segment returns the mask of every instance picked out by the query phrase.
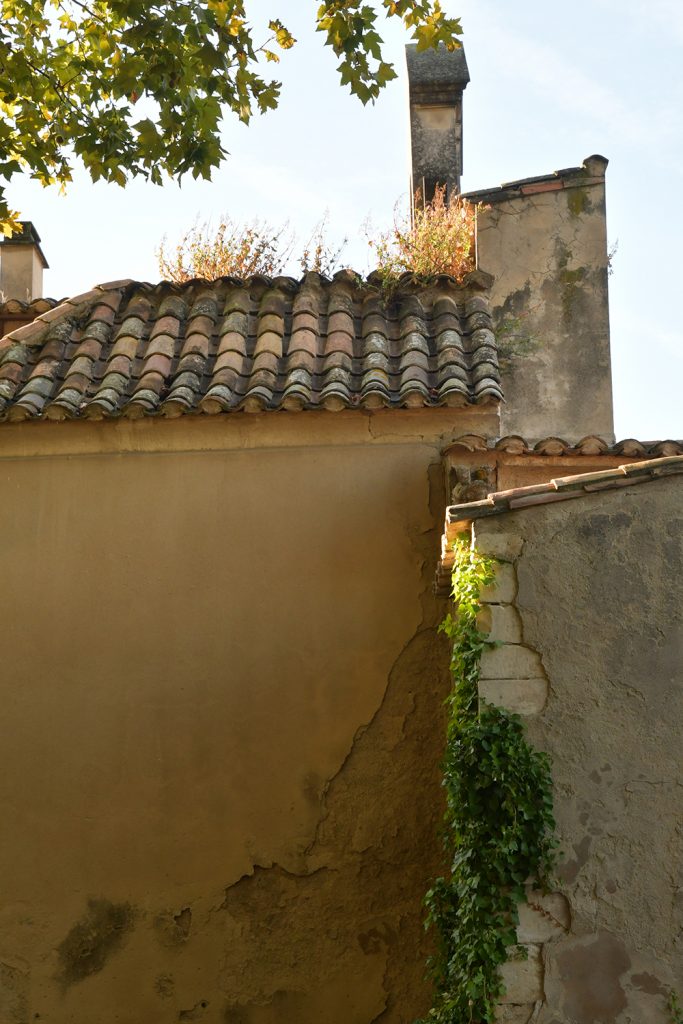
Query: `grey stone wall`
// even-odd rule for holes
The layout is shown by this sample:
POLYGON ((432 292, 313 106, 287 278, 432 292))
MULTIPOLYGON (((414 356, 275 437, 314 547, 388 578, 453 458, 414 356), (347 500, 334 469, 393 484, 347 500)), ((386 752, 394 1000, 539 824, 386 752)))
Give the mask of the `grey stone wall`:
POLYGON ((527 946, 530 958, 507 965, 508 1002, 501 1010, 501 1020, 525 1024, 672 1024, 667 1004, 671 989, 683 989, 683 930, 681 726, 683 719, 683 510, 681 477, 507 514, 476 524, 477 546, 502 558, 498 587, 488 594, 484 625, 504 644, 489 655, 482 667, 482 695, 525 714, 531 742, 552 755, 556 813, 562 852, 556 891, 542 898, 533 893, 522 913, 519 941, 527 946))

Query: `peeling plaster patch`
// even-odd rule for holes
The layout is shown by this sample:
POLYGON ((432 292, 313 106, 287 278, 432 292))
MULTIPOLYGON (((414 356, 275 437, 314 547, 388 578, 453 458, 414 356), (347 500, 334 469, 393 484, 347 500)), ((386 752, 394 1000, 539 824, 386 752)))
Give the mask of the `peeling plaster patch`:
POLYGON ((276 990, 268 1003, 232 1005, 226 1008, 224 1019, 226 1024, 270 1024, 288 1019, 297 1020, 306 999, 305 993, 294 991, 276 990))
POLYGON ((224 1014, 224 1024, 249 1024, 248 1007, 239 1005, 233 1005, 227 1007, 224 1014))
POLYGON ((358 935, 358 941, 361 948, 366 955, 370 955, 375 954, 388 947, 394 944, 396 940, 396 934, 393 928, 389 924, 385 923, 378 926, 358 935))
POLYGON ((161 998, 169 998, 173 995, 175 983, 171 974, 162 974, 157 977, 154 985, 155 991, 161 998))
POLYGON ((449 682, 448 649, 434 628, 420 630, 401 651, 391 669, 383 701, 368 725, 359 730, 340 770, 326 783, 315 838, 306 853, 304 869, 294 874, 277 864, 260 866, 226 889, 220 911, 228 941, 221 974, 230 981, 223 1012, 225 1024, 349 1024, 353 1021, 406 1021, 415 1019, 426 1006, 431 991, 423 976, 430 943, 423 930, 422 895, 442 867, 437 825, 442 811, 437 800, 442 731, 439 726, 449 682), (406 800, 405 777, 411 778, 411 800, 406 800), (239 971, 244 962, 254 966, 249 972, 239 971))
POLYGON ((181 935, 186 939, 189 935, 192 919, 192 913, 190 907, 186 907, 181 910, 179 914, 174 915, 174 923, 180 935, 181 935))
POLYGON ((589 943, 582 945, 576 944, 558 953, 557 962, 565 989, 565 1007, 568 1020, 582 1024, 613 1024, 627 1005, 627 999, 619 979, 632 966, 624 945, 611 933, 602 931, 589 943))
MULTIPOLYGON (((298 880, 305 882, 328 870, 326 866, 321 866, 307 872, 298 873, 289 871, 278 864, 273 863, 269 865, 254 865, 252 872, 243 876, 225 889, 223 903, 218 907, 218 911, 227 911, 231 914, 240 913, 245 906, 246 894, 252 886, 259 892, 264 886, 269 885, 275 880, 294 882, 298 880)), ((245 913, 248 917, 248 904, 245 913)))
POLYGON ((0 961, 0 1020, 5 1024, 24 1024, 28 1019, 28 974, 11 965, 0 961))
POLYGON ((508 1004, 499 1007, 496 1014, 496 1024, 531 1024, 536 1019, 535 1004, 508 1004))
POLYGON ((167 911, 157 916, 154 925, 158 938, 161 944, 168 947, 178 946, 187 941, 190 933, 192 921, 192 913, 190 907, 184 907, 178 912, 167 911))
POLYGON ((206 1000, 201 1000, 194 1005, 191 1009, 185 1010, 181 1010, 178 1015, 178 1022, 189 1022, 200 1021, 206 1019, 206 1011, 209 1006, 209 1002, 206 1000))
POLYGON ((279 989, 265 1002, 231 1004, 226 1008, 222 1020, 226 1024, 296 1024, 348 1024, 352 1021, 366 1021, 370 1024, 380 1019, 384 1013, 387 999, 381 997, 370 1006, 363 994, 362 978, 361 985, 349 985, 349 979, 343 975, 324 979, 317 990, 306 992, 295 990, 279 989))
POLYGON ((325 781, 316 772, 308 772, 304 778, 302 788, 306 798, 312 806, 316 808, 319 806, 321 795, 324 789, 325 781))
POLYGON ((74 925, 58 948, 60 968, 58 978, 66 988, 103 969, 109 957, 122 947, 125 936, 134 928, 135 912, 130 904, 114 904, 107 900, 90 898, 88 902, 88 909, 84 917, 74 925))

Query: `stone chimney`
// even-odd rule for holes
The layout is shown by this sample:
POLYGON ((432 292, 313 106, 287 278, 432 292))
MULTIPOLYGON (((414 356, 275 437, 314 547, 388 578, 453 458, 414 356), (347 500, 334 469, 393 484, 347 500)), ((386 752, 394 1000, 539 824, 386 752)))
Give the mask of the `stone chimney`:
POLYGON ((411 196, 419 189, 425 202, 432 199, 437 185, 446 186, 446 199, 459 192, 462 169, 462 93, 470 79, 463 47, 449 52, 443 45, 436 50, 417 51, 416 44, 409 44, 405 47, 409 86, 410 124, 412 162, 411 196))
POLYGON ((40 237, 30 221, 23 221, 22 231, 7 238, 0 239, 0 301, 5 302, 11 299, 29 302, 42 296, 43 286, 43 270, 49 267, 40 245, 40 237))

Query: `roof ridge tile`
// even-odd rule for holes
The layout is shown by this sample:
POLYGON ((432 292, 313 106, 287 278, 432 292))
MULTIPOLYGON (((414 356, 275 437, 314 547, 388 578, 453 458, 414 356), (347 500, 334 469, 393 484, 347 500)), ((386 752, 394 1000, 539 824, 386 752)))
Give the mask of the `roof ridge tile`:
POLYGON ((663 476, 683 474, 683 454, 627 464, 604 470, 558 478, 546 482, 491 493, 485 499, 475 502, 455 504, 446 508, 446 520, 448 524, 475 519, 485 515, 497 514, 513 509, 554 501, 567 500, 594 492, 655 480, 663 476))

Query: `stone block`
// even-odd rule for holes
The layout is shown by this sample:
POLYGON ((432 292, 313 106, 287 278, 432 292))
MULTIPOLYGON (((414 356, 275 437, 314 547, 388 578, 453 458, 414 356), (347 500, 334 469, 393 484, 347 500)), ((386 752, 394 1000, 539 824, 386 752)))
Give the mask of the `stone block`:
POLYGON ((529 715, 538 713, 543 710, 548 697, 548 681, 544 678, 535 678, 521 679, 512 678, 508 679, 479 679, 479 695, 481 699, 520 715, 529 715))
POLYGON ((543 984, 543 969, 540 951, 538 947, 531 945, 516 948, 521 951, 525 950, 528 958, 511 958, 500 969, 506 991, 500 1001, 504 1004, 527 1004, 542 1000, 544 995, 543 984))
POLYGON ((499 643, 522 643, 522 631, 520 615, 512 605, 494 605, 490 604, 483 606, 477 617, 477 626, 482 633, 487 634, 490 640, 499 643))
POLYGON ((501 562, 496 567, 496 572, 493 584, 482 589, 480 598, 483 603, 512 603, 516 597, 517 589, 517 583, 515 570, 511 564, 501 562))
POLYGON ((477 615, 476 620, 477 627, 482 634, 490 635, 493 623, 492 607, 504 607, 500 606, 483 605, 477 615))
POLYGON ((480 667, 480 675, 482 679, 531 679, 543 676, 543 669, 540 657, 536 652, 522 645, 516 644, 502 644, 501 646, 483 650, 480 667))
POLYGON ((528 892, 527 902, 519 905, 519 923, 517 929, 519 943, 542 943, 560 937, 568 932, 571 922, 569 902, 561 892, 545 893, 537 891, 528 892))
POLYGON ((535 1009, 535 1004, 500 1004, 496 1007, 495 1020, 496 1024, 531 1024, 535 1009))
POLYGON ((512 562, 521 554, 523 543, 522 537, 514 534, 491 531, 491 524, 475 523, 475 545, 477 549, 481 553, 505 562, 512 562))

